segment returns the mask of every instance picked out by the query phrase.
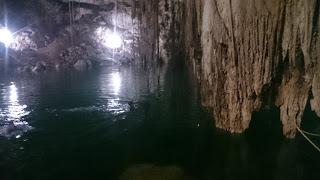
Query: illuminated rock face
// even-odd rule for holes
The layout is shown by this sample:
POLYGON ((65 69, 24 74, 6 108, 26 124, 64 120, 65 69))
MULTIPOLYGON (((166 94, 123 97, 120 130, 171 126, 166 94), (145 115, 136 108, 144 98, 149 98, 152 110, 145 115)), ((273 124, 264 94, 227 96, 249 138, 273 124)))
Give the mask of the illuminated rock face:
MULTIPOLYGON (((180 7, 178 2, 174 3, 170 0, 138 0, 134 1, 130 0, 115 1, 111 0, 101 0, 97 1, 87 0, 76 1, 60 0, 55 1, 47 0, 31 0, 29 1, 21 1, 18 5, 13 3, 13 6, 24 7, 22 17, 31 17, 21 23, 22 28, 26 24, 31 24, 15 34, 15 41, 11 48, 13 61, 21 67, 20 69, 33 69, 36 65, 38 60, 46 61, 48 66, 44 69, 53 69, 57 67, 56 69, 75 67, 75 63, 80 59, 91 59, 93 64, 128 64, 140 64, 144 67, 156 66, 163 63, 167 63, 171 53, 170 49, 174 49, 173 43, 177 43, 178 39, 175 35, 180 33, 176 31, 177 20, 175 14, 180 10, 175 7, 180 7), (114 47, 109 45, 109 42, 105 42, 106 38, 99 36, 96 32, 100 29, 107 31, 116 31, 122 38, 121 46, 114 47)), ((14 9, 8 9, 14 13, 18 12, 14 9)))
POLYGON ((310 97, 313 110, 320 116, 320 46, 319 33, 320 21, 319 12, 320 0, 272 0, 268 1, 258 0, 185 0, 184 21, 185 46, 191 65, 200 85, 203 105, 213 110, 213 115, 216 126, 234 133, 239 133, 248 128, 253 113, 266 105, 275 105, 280 108, 280 113, 284 135, 288 137, 294 137, 296 133, 296 125, 300 125, 303 113, 310 97))
POLYGON ((24 65, 37 64, 33 57, 37 57, 47 63, 41 63, 60 69, 65 66, 76 67, 92 63, 82 63, 87 59, 93 59, 92 64, 98 64, 110 59, 113 63, 115 58, 124 63, 137 63, 150 72, 157 72, 153 76, 157 77, 158 69, 157 65, 168 63, 174 53, 176 53, 182 43, 187 55, 188 62, 199 83, 203 105, 213 110, 213 115, 217 127, 236 133, 242 132, 249 127, 252 113, 266 106, 276 105, 279 109, 284 133, 287 137, 294 137, 296 133, 296 125, 300 125, 302 116, 309 99, 313 110, 320 116, 320 67, 319 16, 320 0, 147 0, 121 0, 116 4, 111 0, 88 0, 74 1, 71 20, 68 9, 69 5, 67 0, 50 1, 46 0, 32 0, 27 1, 31 7, 44 10, 34 17, 42 17, 37 21, 43 28, 33 31, 35 47, 32 58, 27 58, 31 54, 19 53, 23 56, 17 57, 24 65), (97 39, 93 32, 100 27, 111 29, 117 28, 123 39, 123 47, 116 50, 106 48, 97 39), (47 35, 41 35, 44 31, 47 35))

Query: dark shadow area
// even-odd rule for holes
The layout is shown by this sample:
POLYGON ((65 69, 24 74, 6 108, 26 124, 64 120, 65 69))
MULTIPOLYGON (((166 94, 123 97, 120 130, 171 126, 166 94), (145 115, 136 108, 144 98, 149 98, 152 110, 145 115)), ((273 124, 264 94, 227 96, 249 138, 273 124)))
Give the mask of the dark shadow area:
MULTIPOLYGON (((151 179, 162 177, 169 179, 192 179, 196 180, 219 179, 267 179, 282 179, 314 180, 318 179, 319 160, 315 150, 300 135, 294 140, 285 139, 282 135, 278 109, 273 108, 254 113, 252 122, 249 129, 242 135, 233 135, 214 128, 213 121, 209 113, 202 109, 199 101, 199 97, 194 84, 186 68, 172 65, 165 76, 161 73, 158 78, 151 78, 144 72, 130 67, 112 68, 100 68, 92 71, 74 72, 66 71, 24 76, 13 74, 0 76, 0 90, 3 95, 0 102, 0 118, 8 117, 14 119, 12 106, 21 107, 24 112, 31 112, 27 115, 19 114, 24 121, 28 122, 32 129, 19 134, 19 129, 9 129, 11 134, 18 133, 19 137, 15 136, 0 139, 0 180, 73 179, 128 179, 128 177, 137 177, 151 179)), ((302 128, 314 127, 317 120, 312 114, 307 113, 304 120, 302 128)), ((1 129, 1 133, 7 132, 8 129, 1 129)))

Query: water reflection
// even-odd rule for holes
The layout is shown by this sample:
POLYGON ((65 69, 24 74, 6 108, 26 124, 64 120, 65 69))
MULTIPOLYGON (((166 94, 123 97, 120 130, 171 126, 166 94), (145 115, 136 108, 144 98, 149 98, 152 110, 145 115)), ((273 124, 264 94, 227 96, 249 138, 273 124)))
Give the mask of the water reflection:
POLYGON ((9 99, 11 103, 17 103, 18 101, 18 97, 17 88, 13 82, 11 82, 10 91, 10 99, 9 99))
POLYGON ((119 95, 121 86, 121 77, 119 72, 112 72, 111 75, 110 84, 111 82, 110 86, 111 85, 113 92, 114 95, 119 95))
POLYGON ((7 107, 3 108, 0 109, 0 136, 4 136, 9 138, 14 137, 18 138, 22 136, 22 134, 26 132, 31 129, 31 127, 24 119, 24 117, 28 115, 30 112, 26 110, 27 106, 28 105, 21 105, 19 101, 18 90, 14 82, 11 82, 11 85, 4 88, 3 90, 4 100, 7 107))
POLYGON ((20 118, 29 114, 29 112, 25 110, 28 107, 25 105, 20 105, 18 99, 18 94, 16 85, 13 83, 12 82, 10 86, 9 97, 9 102, 7 119, 8 121, 12 121, 15 123, 20 123, 20 118))
POLYGON ((126 102, 121 102, 119 98, 115 99, 110 99, 108 102, 108 111, 111 112, 111 113, 116 115, 124 113, 129 111, 130 109, 130 107, 128 103, 126 102))
MULTIPOLYGON (((155 89, 152 84, 153 83, 148 82, 149 77, 147 76, 145 72, 141 72, 134 68, 128 67, 107 67, 99 70, 98 82, 92 81, 92 77, 96 76, 95 72, 88 73, 84 76, 78 73, 76 77, 69 74, 70 78, 66 75, 65 77, 53 79, 53 82, 60 84, 66 82, 70 88, 63 88, 62 90, 67 96, 62 96, 58 95, 54 100, 44 102, 47 104, 55 103, 59 104, 61 102, 56 102, 60 97, 64 97, 62 100, 65 106, 63 108, 52 106, 47 107, 45 111, 59 115, 65 112, 71 113, 80 112, 85 113, 89 112, 96 113, 101 113, 107 117, 111 115, 122 115, 126 116, 126 113, 138 107, 138 103, 146 97, 150 92, 149 88, 155 89), (82 95, 82 92, 86 94, 85 98, 78 98, 76 100, 72 97, 78 97, 82 95), (74 90, 73 87, 79 87, 74 90)), ((56 87, 51 88, 52 81, 50 84, 51 90, 47 91, 50 93, 54 91, 56 87)), ((117 117, 113 119, 118 119, 118 116, 117 117)), ((44 96, 46 99, 48 96, 44 96)))
POLYGON ((245 134, 239 135, 233 135, 212 129, 212 119, 210 115, 202 113, 192 89, 187 83, 188 78, 175 71, 168 75, 165 82, 157 77, 153 78, 131 68, 121 68, 114 70, 105 68, 100 71, 79 73, 51 74, 43 74, 28 78, 10 77, 5 79, 0 74, 0 135, 10 137, 19 137, 30 127, 25 121, 30 118, 37 132, 28 134, 28 141, 8 141, 0 137, 0 157, 10 157, 1 159, 0 169, 10 168, 14 170, 0 173, 0 179, 19 179, 19 177, 42 177, 42 179, 61 179, 61 174, 74 179, 154 179, 184 179, 318 179, 319 157, 309 144, 294 140, 283 143, 281 132, 280 120, 276 119, 279 114, 267 112, 253 118, 251 126, 245 134), (273 120, 279 124, 271 125, 268 120, 273 120), (10 78, 20 82, 10 84, 10 78), (28 114, 28 109, 32 109, 33 113, 28 114), (254 126, 256 122, 262 125, 254 126), (279 126, 279 130, 272 130, 279 126), (26 148, 22 151, 18 148, 26 148), (161 88, 156 87, 160 84, 161 88))
POLYGON ((102 98, 107 100, 107 102, 102 102, 102 107, 108 112, 116 115, 124 113, 128 111, 129 110, 127 102, 122 99, 124 99, 121 95, 122 87, 123 83, 122 82, 122 77, 119 69, 111 69, 111 73, 110 71, 103 75, 100 79, 100 92, 99 96, 102 98))

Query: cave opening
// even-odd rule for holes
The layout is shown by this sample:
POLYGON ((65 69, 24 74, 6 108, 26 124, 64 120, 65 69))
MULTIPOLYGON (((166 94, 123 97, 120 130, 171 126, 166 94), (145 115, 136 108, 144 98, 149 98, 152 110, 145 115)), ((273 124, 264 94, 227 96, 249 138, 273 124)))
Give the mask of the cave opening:
POLYGON ((259 0, 50 0, 0 0, 0 180, 69 179, 103 179, 128 180, 133 179, 178 180, 233 179, 281 179, 318 180, 320 136, 320 37, 318 32, 320 27, 319 0, 273 0, 267 1, 259 0))

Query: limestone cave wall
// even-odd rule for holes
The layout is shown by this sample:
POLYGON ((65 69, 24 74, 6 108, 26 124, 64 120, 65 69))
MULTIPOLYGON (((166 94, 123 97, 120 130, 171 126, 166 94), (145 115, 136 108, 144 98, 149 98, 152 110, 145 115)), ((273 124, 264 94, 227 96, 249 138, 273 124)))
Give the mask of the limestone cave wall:
MULTIPOLYGON (((169 60, 182 48, 185 52, 189 66, 198 82, 203 106, 212 110, 212 115, 217 127, 224 129, 233 133, 239 133, 248 128, 251 120, 252 113, 265 107, 274 106, 279 107, 284 134, 288 137, 294 137, 296 133, 296 126, 300 125, 306 105, 310 103, 313 111, 320 116, 320 42, 319 38, 320 18, 320 0, 147 0, 81 0, 77 1, 61 0, 32 0, 28 1, 18 0, 26 8, 19 10, 21 17, 27 17, 22 22, 26 24, 17 28, 18 43, 11 45, 10 57, 20 71, 40 71, 52 68, 57 69, 72 67, 79 69, 90 67, 94 64, 112 63, 121 64, 131 63, 138 64, 151 73, 151 83, 157 83, 160 71, 159 66, 169 64, 169 60), (117 29, 124 40, 124 47, 114 50, 104 47, 96 33, 98 28, 103 29, 117 29)), ((0 17, 4 17, 4 13, 0 13, 0 17)))
POLYGON ((170 50, 175 48, 172 44, 178 42, 178 37, 174 34, 179 34, 175 29, 177 22, 175 18, 178 13, 179 1, 163 0, 51 0, 28 0, 30 1, 18 0, 14 1, 6 0, 1 2, 1 6, 5 5, 0 12, 1 17, 8 17, 0 19, 0 27, 9 21, 9 26, 15 33, 15 40, 9 49, 10 58, 9 62, 20 71, 30 71, 37 72, 49 69, 61 69, 73 67, 77 69, 83 69, 88 68, 96 64, 138 64, 148 70, 150 69, 157 70, 156 66, 167 63, 171 55, 170 50), (115 28, 123 40, 123 44, 121 48, 111 49, 104 46, 103 31, 113 31, 115 28))
POLYGON ((189 63, 199 83, 202 99, 202 104, 212 110, 216 126, 234 133, 239 133, 248 128, 251 120, 252 113, 264 107, 275 105, 280 108, 280 113, 284 135, 288 137, 294 137, 296 133, 296 125, 299 126, 309 98, 313 110, 320 116, 320 75, 320 42, 319 37, 320 19, 319 12, 320 0, 195 0, 183 0, 183 24, 185 24, 183 33, 185 38, 184 44, 189 63))

